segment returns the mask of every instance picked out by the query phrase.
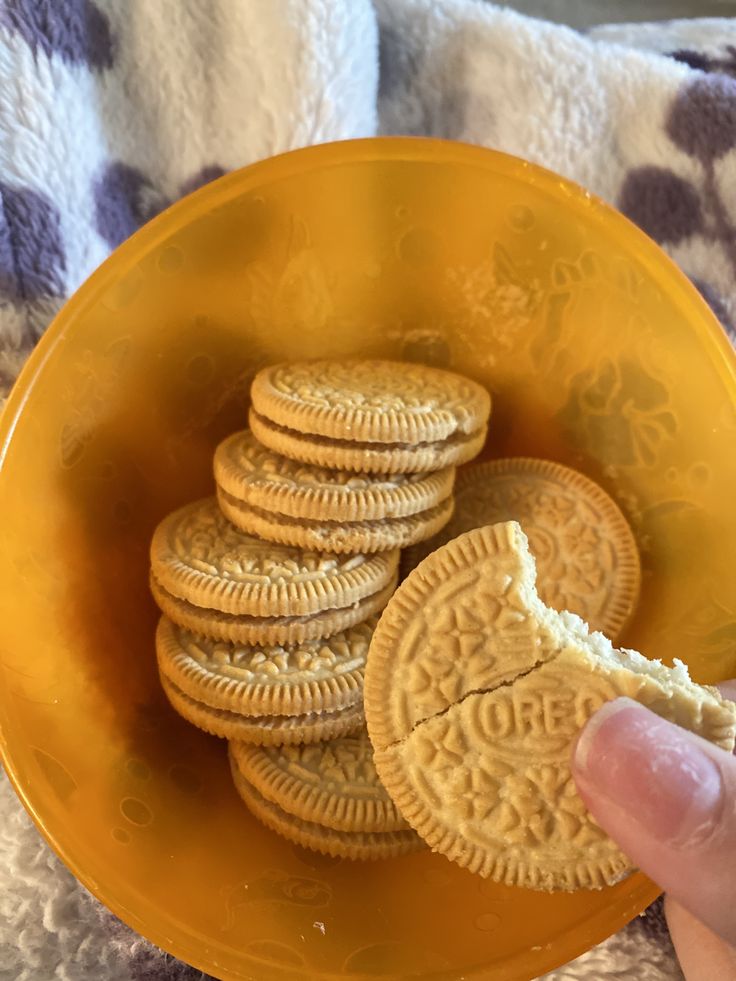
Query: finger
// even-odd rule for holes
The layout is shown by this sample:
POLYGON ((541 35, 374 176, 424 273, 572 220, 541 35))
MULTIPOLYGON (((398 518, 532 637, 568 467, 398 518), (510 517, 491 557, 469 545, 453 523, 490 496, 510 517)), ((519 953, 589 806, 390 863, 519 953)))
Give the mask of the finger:
POLYGON ((665 914, 680 965, 687 981, 736 981, 736 949, 728 944, 702 923, 677 902, 668 897, 665 901, 665 914))
POLYGON ((574 750, 572 772, 581 796, 597 821, 638 867, 712 930, 734 945, 736 938, 736 758, 695 735, 664 720, 630 699, 617 699, 604 705, 585 726, 574 750))

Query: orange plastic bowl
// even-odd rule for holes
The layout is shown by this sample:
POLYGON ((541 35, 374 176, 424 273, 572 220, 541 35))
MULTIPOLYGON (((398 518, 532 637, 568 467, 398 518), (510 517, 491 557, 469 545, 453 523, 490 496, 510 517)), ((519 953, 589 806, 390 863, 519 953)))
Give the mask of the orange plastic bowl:
POLYGON ((557 176, 499 153, 452 143, 398 139, 327 145, 272 159, 221 179, 171 208, 121 247, 67 304, 33 354, 5 410, 1 436, 0 728, 5 765, 22 799, 52 846, 83 883, 127 923, 173 954, 221 979, 384 977, 523 979, 550 970, 621 927, 655 897, 657 889, 639 874, 609 890, 552 896, 492 885, 428 853, 370 865, 333 861, 291 846, 253 821, 231 787, 223 743, 188 726, 169 709, 157 683, 153 645, 156 612, 147 591, 147 549, 152 528, 167 511, 211 489, 210 457, 217 440, 245 423, 249 379, 261 365, 284 358, 360 355, 422 360, 464 372, 489 386, 496 401, 487 455, 537 454, 576 466, 607 487, 629 514, 641 545, 645 574, 640 610, 624 641, 656 657, 683 657, 701 682, 736 674, 735 480, 736 369, 729 343, 695 290, 656 246, 617 213, 557 176))

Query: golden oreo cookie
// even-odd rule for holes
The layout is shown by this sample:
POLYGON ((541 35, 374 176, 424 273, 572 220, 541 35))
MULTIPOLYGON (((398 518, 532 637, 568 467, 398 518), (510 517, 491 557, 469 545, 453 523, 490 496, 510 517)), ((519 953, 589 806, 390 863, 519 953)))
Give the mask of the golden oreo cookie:
POLYGON ((458 433, 473 433, 486 424, 490 409, 490 397, 482 386, 454 373, 413 363, 378 360, 324 361, 277 364, 261 370, 252 382, 251 397, 254 411, 275 424, 303 433, 344 440, 386 443, 416 443, 444 440, 458 433))
POLYGON ((474 465, 458 472, 455 491, 455 514, 437 536, 408 550, 402 558, 402 568, 405 574, 436 548, 469 530, 509 520, 519 521, 528 537, 537 568, 539 595, 545 604, 557 610, 568 610, 581 616, 593 630, 600 630, 610 637, 616 637, 632 615, 638 600, 641 576, 639 553, 631 529, 617 505, 598 485, 581 474, 554 462, 527 458, 511 458, 474 465))
POLYGON ((301 846, 330 856, 363 861, 395 858, 421 849, 425 845, 413 830, 380 833, 338 831, 313 822, 306 822, 265 799, 241 776, 231 752, 230 762, 234 785, 239 795, 252 814, 265 826, 290 841, 301 846))
POLYGON ((411 363, 349 360, 282 363, 260 371, 252 384, 250 426, 258 441, 279 453, 313 465, 371 473, 414 472, 442 469, 471 459, 483 446, 490 409, 490 396, 479 384, 453 373, 411 363))
POLYGON ((437 505, 420 513, 398 518, 386 518, 368 521, 329 521, 287 517, 240 502, 218 488, 218 502, 224 515, 242 531, 269 541, 300 548, 333 553, 377 552, 407 547, 429 538, 442 529, 452 516, 454 503, 452 495, 437 505))
POLYGON ((312 743, 357 732, 364 728, 364 714, 361 702, 338 711, 328 712, 313 712, 295 716, 246 716, 229 710, 214 708, 185 693, 162 674, 160 678, 163 689, 175 711, 190 723, 210 734, 230 740, 237 740, 262 746, 312 743))
POLYGON ((406 830, 408 826, 379 781, 373 762, 373 750, 366 732, 362 730, 353 735, 310 746, 259 747, 235 742, 230 748, 242 776, 266 799, 305 821, 315 822, 340 831, 380 832, 406 830))
MULTIPOLYGON (((171 686, 201 707, 218 711, 208 713, 209 731, 224 736, 225 731, 216 731, 218 713, 234 713, 244 716, 300 716, 320 712, 334 712, 354 706, 361 701, 365 661, 376 618, 353 627, 328 639, 293 645, 252 646, 231 644, 193 635, 162 616, 156 635, 156 649, 160 674, 171 686)), ((189 707, 189 717, 193 722, 195 709, 183 698, 178 698, 175 707, 189 707)))
POLYGON ((398 551, 389 551, 374 555, 353 554, 344 556, 330 555, 277 545, 243 534, 223 516, 214 497, 195 502, 176 511, 163 520, 154 533, 151 548, 152 575, 165 593, 194 606, 231 615, 258 617, 291 617, 315 614, 332 609, 344 609, 378 592, 393 579, 398 562, 398 551))
POLYGON ((240 616, 197 606, 170 594, 151 576, 150 585, 153 596, 162 613, 175 623, 194 633, 215 639, 242 644, 291 644, 328 637, 364 621, 384 608, 398 584, 395 573, 388 584, 375 593, 344 608, 326 610, 311 615, 272 617, 240 616))
POLYGON ((248 429, 229 436, 218 445, 214 458, 214 474, 217 485, 225 494, 247 506, 291 518, 337 522, 371 521, 402 518, 424 512, 446 500, 452 493, 455 471, 452 467, 429 473, 399 474, 364 474, 310 466, 273 452, 258 442, 248 429))
POLYGON ((268 826, 299 844, 334 855, 364 859, 390 857, 422 847, 422 843, 401 817, 380 783, 372 759, 372 749, 366 733, 362 732, 309 746, 255 747, 239 742, 230 742, 230 758, 237 789, 253 813, 268 826))
POLYGON ((459 434, 442 441, 413 444, 402 443, 384 444, 330 439, 326 437, 308 436, 275 425, 251 409, 249 415, 249 426, 257 438, 276 452, 311 465, 358 472, 381 473, 407 473, 431 471, 457 466, 473 459, 483 448, 487 434, 487 426, 469 434, 459 434))
POLYGON ((681 663, 670 669, 633 651, 616 650, 601 633, 590 633, 580 617, 548 609, 536 595, 534 563, 520 525, 510 522, 468 532, 431 554, 400 586, 384 612, 370 648, 364 690, 365 714, 379 776, 402 814, 431 847, 461 865, 499 882, 544 890, 597 888, 616 882, 631 870, 631 862, 593 821, 578 795, 568 766, 573 742, 584 723, 602 703, 621 695, 635 699, 662 716, 729 750, 736 736, 736 705, 723 699, 716 690, 695 685, 681 663))

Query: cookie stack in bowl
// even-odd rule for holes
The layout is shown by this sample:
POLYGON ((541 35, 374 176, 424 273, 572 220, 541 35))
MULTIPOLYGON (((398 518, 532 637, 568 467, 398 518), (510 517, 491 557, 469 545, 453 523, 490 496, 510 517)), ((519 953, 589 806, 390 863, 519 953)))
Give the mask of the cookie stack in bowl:
POLYGON ((441 530, 452 516, 455 467, 448 467, 430 473, 372 474, 324 468, 298 462, 271 451, 258 442, 250 429, 230 436, 216 449, 214 464, 218 500, 222 511, 233 524, 244 531, 276 543, 337 553, 373 552, 406 547, 426 540, 441 530))
POLYGON ((219 447, 215 456, 215 473, 221 510, 242 530, 279 543, 335 552, 369 552, 406 547, 434 536, 452 516, 455 467, 477 455, 485 441, 491 401, 485 389, 462 376, 419 365, 380 361, 280 364, 264 369, 255 377, 251 391, 250 430, 232 436, 219 447))
POLYGON ((183 507, 166 518, 156 530, 151 547, 151 590, 164 615, 159 624, 156 644, 162 684, 173 706, 188 720, 215 735, 264 743, 309 741, 348 731, 361 723, 362 675, 376 613, 384 607, 396 584, 397 552, 338 556, 275 545, 241 533, 223 515, 213 497, 183 507))
POLYGON ((300 845, 335 856, 365 860, 394 857, 424 847, 423 842, 402 817, 379 780, 373 761, 373 748, 364 729, 355 734, 312 745, 265 747, 236 742, 229 743, 230 765, 236 789, 253 814, 268 827, 300 845))
POLYGON ((475 455, 484 444, 491 401, 486 391, 473 382, 451 373, 416 365, 381 361, 278 364, 257 374, 252 387, 251 429, 230 435, 216 449, 213 464, 218 495, 180 508, 159 524, 151 545, 151 590, 162 612, 156 642, 161 681, 170 703, 188 721, 231 742, 231 757, 237 790, 258 817, 288 836, 341 855, 396 854, 414 846, 414 836, 395 814, 385 820, 373 816, 348 826, 317 821, 249 784, 248 772, 237 761, 317 743, 315 761, 358 752, 350 739, 359 738, 361 767, 380 816, 389 814, 389 802, 376 777, 364 732, 362 696, 366 656, 378 617, 397 586, 399 549, 423 542, 440 531, 452 517, 455 467, 475 455))

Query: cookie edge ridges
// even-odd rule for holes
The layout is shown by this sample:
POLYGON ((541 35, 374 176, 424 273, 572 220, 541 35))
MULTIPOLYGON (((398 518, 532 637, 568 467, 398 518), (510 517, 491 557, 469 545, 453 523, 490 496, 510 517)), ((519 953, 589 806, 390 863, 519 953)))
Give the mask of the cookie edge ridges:
POLYGON ((254 801, 253 789, 241 775, 233 758, 229 755, 232 776, 236 791, 255 818, 272 831, 291 842, 318 852, 336 857, 367 861, 394 858, 425 848, 424 843, 413 830, 380 833, 340 832, 315 824, 312 829, 299 827, 308 824, 263 799, 254 801), (264 819, 262 803, 277 811, 277 821, 264 819), (340 836, 349 837, 353 840, 343 841, 340 836), (365 841, 365 835, 371 835, 371 840, 365 841), (374 841, 377 837, 387 841, 374 841), (253 801, 258 812, 251 806, 253 801))
POLYGON ((361 702, 337 713, 330 713, 333 717, 318 724, 297 725, 302 716, 293 717, 294 727, 281 727, 269 725, 273 717, 266 716, 242 717, 234 720, 220 719, 220 710, 212 709, 183 692, 164 676, 160 674, 160 682, 166 696, 174 711, 190 724, 214 736, 231 741, 247 742, 260 746, 305 745, 359 732, 365 726, 361 702))
POLYGON ((478 462, 458 471, 455 488, 456 496, 462 494, 463 489, 473 485, 475 475, 480 471, 494 475, 519 472, 549 477, 556 474, 560 476, 560 483, 575 490, 582 490, 586 498, 604 507, 610 516, 613 533, 618 535, 618 540, 624 548, 617 553, 620 569, 617 592, 606 612, 606 624, 599 629, 607 636, 614 638, 620 635, 635 613, 640 597, 642 577, 641 556, 634 532, 622 509, 612 496, 598 483, 577 470, 558 462, 532 457, 505 457, 495 460, 478 462))
POLYGON ((386 796, 385 800, 355 798, 338 796, 327 790, 323 784, 311 787, 281 768, 264 752, 259 752, 257 747, 233 745, 230 749, 237 761, 241 774, 266 799, 297 817, 309 822, 321 824, 339 831, 379 832, 404 830, 408 827, 390 797, 386 796))
MULTIPOLYGON (((343 490, 341 485, 335 488, 327 486, 317 490, 307 486, 296 489, 263 479, 258 486, 249 487, 235 462, 227 457, 228 445, 251 430, 244 430, 230 435, 218 445, 213 461, 213 473, 216 484, 232 497, 246 504, 297 519, 343 521, 368 520, 407 517, 420 513, 438 504, 452 494, 456 468, 451 465, 437 471, 419 472, 423 479, 383 491, 373 487, 343 490)), ((364 476, 379 478, 382 474, 367 474, 364 476)), ((274 455, 280 455, 266 447, 274 455)))
POLYGON ((399 577, 395 574, 384 586, 348 607, 325 611, 311 615, 292 623, 280 622, 290 618, 261 618, 257 623, 247 623, 248 618, 199 607, 171 594, 151 576, 151 588, 155 601, 162 613, 175 623, 193 633, 228 642, 253 645, 262 644, 290 644, 329 638, 364 621, 376 613, 381 612, 395 590, 399 577), (186 608, 182 614, 181 605, 186 608))
POLYGON ((413 362, 392 361, 384 359, 346 359, 339 361, 320 359, 309 363, 320 368, 350 363, 375 365, 376 372, 387 366, 394 372, 397 366, 403 371, 412 368, 432 377, 446 379, 448 389, 459 381, 472 387, 473 399, 466 407, 466 417, 460 420, 451 409, 430 409, 421 417, 415 413, 392 410, 366 413, 357 406, 347 410, 304 403, 279 393, 271 380, 272 373, 291 366, 289 362, 282 362, 262 368, 254 377, 251 387, 251 402, 256 412, 277 424, 310 435, 370 442, 432 442, 446 439, 456 433, 470 433, 486 423, 491 413, 491 397, 487 390, 477 382, 458 373, 413 362))
POLYGON ((156 654, 160 672, 190 697, 214 709, 221 709, 245 715, 302 715, 309 712, 338 711, 354 704, 361 697, 364 669, 356 668, 328 680, 305 682, 295 685, 277 685, 252 684, 222 677, 218 678, 182 650, 175 637, 172 621, 162 615, 156 630, 156 654))
POLYGON ((249 417, 250 426, 261 442, 275 452, 308 464, 341 470, 378 474, 430 472, 458 466, 475 458, 485 446, 488 430, 487 425, 470 434, 467 439, 457 444, 447 441, 441 441, 416 447, 407 446, 369 450, 363 447, 352 446, 349 440, 324 444, 310 439, 309 435, 275 429, 264 419, 260 419, 251 409, 249 417))
POLYGON ((398 518, 385 518, 367 522, 329 522, 323 528, 300 525, 298 518, 284 520, 283 516, 262 511, 259 515, 248 504, 235 500, 218 486, 217 495, 219 506, 229 521, 244 532, 283 545, 338 554, 381 552, 405 548, 430 538, 441 530, 451 518, 454 508, 454 495, 450 496, 425 512, 398 518), (373 524, 376 528, 366 528, 366 524, 373 524), (328 528, 331 523, 335 528, 328 528))

